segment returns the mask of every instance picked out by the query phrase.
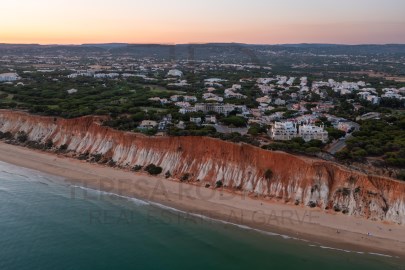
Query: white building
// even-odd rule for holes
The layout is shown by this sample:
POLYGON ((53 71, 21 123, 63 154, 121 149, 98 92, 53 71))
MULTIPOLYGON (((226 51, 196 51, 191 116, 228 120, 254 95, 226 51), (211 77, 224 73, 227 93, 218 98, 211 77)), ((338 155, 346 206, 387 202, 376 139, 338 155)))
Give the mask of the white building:
POLYGON ((308 83, 308 81, 307 77, 301 77, 300 80, 300 86, 302 87, 306 87, 308 83))
POLYGON ((369 92, 361 91, 363 92, 359 92, 358 95, 361 99, 366 100, 372 103, 373 104, 379 104, 380 102, 380 97, 376 96, 378 95, 373 95, 369 92))
POLYGON ((277 83, 278 85, 282 85, 287 83, 288 77, 284 76, 277 76, 278 81, 277 83))
POLYGON ((66 77, 71 79, 73 78, 77 78, 79 76, 89 77, 93 77, 94 76, 94 72, 86 71, 76 71, 78 72, 69 75, 66 77))
POLYGON ((298 136, 297 126, 295 123, 291 122, 275 122, 270 131, 270 137, 274 140, 290 140, 298 136))
POLYGON ((182 96, 178 95, 174 95, 170 97, 170 100, 175 102, 179 101, 182 96))
POLYGON ((373 104, 378 105, 380 102, 381 98, 375 95, 368 95, 366 99, 373 104))
POLYGON ((308 142, 312 140, 319 140, 325 143, 328 141, 328 132, 324 130, 324 126, 320 127, 312 125, 303 125, 299 127, 299 137, 301 137, 304 141, 308 142))
POLYGON ((99 74, 95 74, 94 77, 95 78, 110 78, 110 79, 119 77, 119 74, 117 73, 97 73, 99 74))
POLYGON ((196 112, 196 108, 194 107, 185 107, 183 108, 182 108, 178 111, 182 114, 191 113, 196 112))
POLYGON ((197 97, 195 96, 184 96, 184 101, 189 102, 197 102, 197 97))
POLYGON ((181 80, 180 82, 168 84, 168 86, 180 87, 184 87, 189 86, 191 85, 187 83, 187 80, 181 80))
POLYGON ((328 141, 328 132, 324 130, 324 127, 320 127, 312 125, 304 125, 300 126, 295 123, 291 122, 275 122, 272 127, 270 131, 270 137, 274 140, 290 140, 297 137, 301 137, 306 142, 313 140, 320 140, 325 143, 328 141))
POLYGON ((258 78, 256 82, 259 84, 267 84, 275 80, 274 78, 258 78))
POLYGON ((205 116, 205 123, 207 123, 216 124, 217 122, 216 116, 214 115, 209 115, 205 116))
POLYGON ((19 78, 18 74, 14 73, 4 73, 0 74, 0 82, 10 82, 18 80, 19 78))
POLYGON ((377 120, 381 119, 381 113, 375 112, 370 112, 368 113, 367 113, 363 115, 356 118, 357 121, 362 120, 369 120, 374 119, 372 120, 377 120))
POLYGON ((200 125, 202 122, 202 118, 200 117, 191 117, 190 120, 190 122, 197 124, 195 125, 200 125))
POLYGON ((260 103, 264 103, 268 104, 272 102, 272 99, 268 96, 262 96, 264 97, 257 98, 256 101, 260 103))
POLYGON ((182 108, 187 108, 191 106, 192 105, 188 102, 184 102, 184 101, 182 102, 176 102, 175 105, 182 108))
POLYGON ((141 129, 152 129, 157 127, 158 125, 159 124, 155 121, 149 120, 144 120, 144 122, 143 120, 138 128, 141 129))
POLYGON ((248 97, 239 93, 235 93, 232 87, 231 89, 230 89, 226 89, 224 95, 225 98, 232 98, 241 99, 245 99, 248 97))
POLYGON ((246 106, 244 105, 223 104, 213 103, 202 103, 200 104, 196 104, 195 107, 195 111, 201 111, 205 113, 214 112, 220 114, 228 115, 231 112, 235 110, 239 110, 243 113, 249 112, 246 106))
POLYGON ((170 97, 171 101, 175 101, 174 102, 182 100, 185 102, 197 102, 197 97, 195 96, 184 96, 178 95, 174 95, 170 97))
POLYGON ((389 91, 385 92, 385 94, 381 95, 382 98, 397 99, 398 99, 400 100, 405 99, 405 97, 404 97, 400 94, 398 94, 393 91, 389 91))
POLYGON ((233 84, 232 89, 237 90, 241 90, 242 88, 242 86, 238 84, 233 84))
POLYGON ((258 84, 260 85, 257 85, 261 92, 266 95, 275 90, 273 88, 272 86, 264 85, 258 84))
POLYGON ((218 83, 224 82, 228 81, 223 79, 217 78, 211 78, 209 79, 205 79, 204 82, 209 84, 218 83))
POLYGON ((203 95, 203 99, 207 101, 211 101, 222 102, 223 100, 223 98, 216 95, 212 93, 204 93, 203 95))
POLYGON ((169 99, 157 97, 153 97, 148 99, 149 101, 160 102, 162 105, 170 103, 171 102, 167 100, 169 99))
POLYGON ((70 89, 68 90, 67 91, 68 94, 73 94, 79 91, 76 89, 70 89))
POLYGON ((274 102, 275 105, 285 105, 286 103, 286 101, 279 98, 277 98, 274 102))
POLYGON ((292 86, 296 78, 294 77, 290 77, 288 81, 285 83, 291 86, 291 84, 292 86))
POLYGON ((169 71, 167 75, 167 76, 174 77, 181 77, 183 76, 183 72, 179 70, 175 69, 173 69, 169 71))

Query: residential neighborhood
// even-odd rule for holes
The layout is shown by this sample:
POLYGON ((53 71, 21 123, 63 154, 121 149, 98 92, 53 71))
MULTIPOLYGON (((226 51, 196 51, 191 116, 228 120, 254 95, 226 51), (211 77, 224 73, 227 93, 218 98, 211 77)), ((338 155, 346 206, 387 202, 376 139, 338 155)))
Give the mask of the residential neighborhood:
MULTIPOLYGON (((224 50, 223 54, 195 59, 183 58, 168 60, 164 58, 126 54, 112 56, 108 51, 101 53, 89 49, 90 56, 85 63, 80 60, 82 55, 73 51, 62 55, 61 59, 46 55, 29 55, 9 54, 1 56, 2 69, 0 75, 0 105, 4 108, 16 108, 34 113, 72 118, 90 114, 102 115, 109 118, 104 124, 116 128, 133 132, 141 132, 149 136, 207 136, 247 143, 273 150, 298 151, 303 154, 326 153, 334 155, 346 147, 346 141, 352 141, 352 134, 361 131, 364 121, 382 121, 389 110, 399 111, 405 107, 405 84, 400 82, 371 77, 362 73, 341 73, 342 66, 358 65, 365 70, 375 69, 379 63, 371 60, 377 57, 400 68, 400 60, 389 56, 350 56, 352 62, 348 62, 345 55, 311 53, 313 64, 299 65, 300 57, 290 60, 288 67, 281 68, 278 59, 286 60, 286 52, 274 47, 258 49, 252 47, 262 60, 261 64, 253 64, 251 59, 243 60, 243 55, 235 60, 228 50, 224 50), (332 71, 323 73, 318 71, 325 67, 332 71)), ((297 56, 291 52, 287 54, 297 56)))

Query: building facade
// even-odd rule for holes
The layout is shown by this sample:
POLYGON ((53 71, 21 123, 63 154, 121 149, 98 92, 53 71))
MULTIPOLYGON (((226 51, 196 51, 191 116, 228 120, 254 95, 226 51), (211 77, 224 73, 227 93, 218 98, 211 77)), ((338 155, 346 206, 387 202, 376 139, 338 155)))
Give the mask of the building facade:
POLYGON ((299 131, 298 135, 305 141, 308 142, 312 140, 319 140, 325 143, 328 141, 328 132, 324 130, 324 126, 320 127, 312 125, 303 125, 299 127, 299 131))
POLYGON ((297 137, 298 133, 296 124, 292 122, 275 122, 271 129, 270 133, 270 137, 274 140, 290 140, 296 137, 297 137))
POLYGON ((291 122, 275 122, 272 127, 270 131, 270 137, 274 140, 284 141, 287 140, 291 140, 294 138, 301 137, 304 141, 308 142, 312 140, 320 140, 325 143, 328 141, 328 133, 323 126, 320 127, 312 125, 299 125, 295 123, 291 122))

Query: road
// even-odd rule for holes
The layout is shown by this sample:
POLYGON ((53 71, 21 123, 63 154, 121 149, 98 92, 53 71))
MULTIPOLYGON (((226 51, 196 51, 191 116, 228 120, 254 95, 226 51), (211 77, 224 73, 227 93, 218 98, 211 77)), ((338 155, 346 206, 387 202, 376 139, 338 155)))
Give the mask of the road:
POLYGON ((331 154, 334 155, 338 152, 342 150, 346 147, 346 140, 351 137, 351 134, 346 135, 343 139, 340 139, 336 141, 329 146, 327 151, 331 154))

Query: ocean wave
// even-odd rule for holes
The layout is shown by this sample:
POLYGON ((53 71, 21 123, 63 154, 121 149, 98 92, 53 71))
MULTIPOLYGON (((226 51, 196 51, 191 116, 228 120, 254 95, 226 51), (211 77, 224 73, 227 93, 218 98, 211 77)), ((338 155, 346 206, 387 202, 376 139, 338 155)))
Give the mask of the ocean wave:
POLYGON ((29 176, 28 176, 14 172, 7 171, 3 170, 0 171, 0 172, 6 174, 14 176, 23 177, 21 178, 29 179, 29 176))
POLYGON ((398 258, 400 257, 396 256, 393 256, 384 254, 376 253, 369 252, 368 254, 376 256, 384 257, 395 258, 393 257, 398 258))
MULTIPOLYGON (((284 239, 288 239, 303 242, 310 243, 311 241, 304 239, 290 236, 282 234, 271 232, 253 228, 248 226, 234 223, 218 219, 211 218, 207 216, 184 211, 182 210, 171 207, 158 203, 153 202, 149 202, 149 204, 166 210, 196 217, 201 218, 215 222, 230 225, 241 229, 254 231, 263 234, 270 236, 280 237, 284 239)), ((400 258, 397 256, 393 256, 385 254, 374 253, 370 252, 356 251, 336 248, 320 245, 309 244, 309 246, 324 249, 348 253, 356 253, 362 255, 367 254, 375 256, 380 256, 390 258, 400 258)))
POLYGON ((151 205, 167 210, 174 212, 176 212, 195 217, 200 218, 218 223, 229 225, 240 228, 241 229, 253 231, 270 236, 276 236, 280 237, 284 239, 289 239, 301 241, 305 242, 309 242, 308 240, 294 237, 286 235, 262 230, 253 228, 249 226, 230 222, 219 219, 212 218, 201 214, 191 213, 193 212, 188 212, 171 207, 158 203, 153 202, 149 202, 151 205))
POLYGON ((44 182, 55 183, 55 180, 65 180, 65 178, 58 176, 49 174, 35 170, 23 167, 18 166, 0 161, 0 175, 4 174, 8 176, 13 176, 15 177, 24 179, 26 181, 34 182, 38 182, 42 184, 46 184, 44 182))
MULTIPOLYGON (((153 206, 169 211, 198 218, 200 218, 218 223, 229 225, 245 230, 253 231, 258 233, 263 234, 274 237, 280 237, 287 240, 293 240, 302 242, 311 243, 311 241, 301 238, 299 238, 283 234, 276 233, 253 228, 249 226, 235 223, 219 219, 212 218, 204 215, 185 211, 159 203, 143 200, 138 199, 120 195, 114 193, 102 191, 85 187, 77 186, 71 186, 73 187, 81 189, 122 198, 135 202, 138 205, 146 205, 153 206)), ((356 251, 337 248, 330 247, 321 245, 310 244, 307 246, 323 249, 330 250, 347 253, 356 253, 362 255, 366 254, 376 256, 391 258, 398 258, 400 257, 390 255, 370 252, 356 251)))
POLYGON ((369 255, 384 257, 391 258, 395 258, 399 259, 401 257, 384 254, 371 252, 356 251, 343 249, 326 246, 310 244, 307 246, 313 247, 330 250, 338 251, 348 253, 356 253, 362 255, 368 254, 369 255))
POLYGON ((0 192, 9 193, 10 191, 10 189, 2 187, 0 187, 0 192))
POLYGON ((81 189, 83 190, 92 192, 97 193, 102 195, 106 195, 121 198, 130 201, 140 206, 145 205, 149 205, 151 204, 147 201, 142 200, 131 197, 125 196, 110 192, 107 192, 99 190, 86 187, 79 186, 75 185, 70 185, 71 187, 81 189))

